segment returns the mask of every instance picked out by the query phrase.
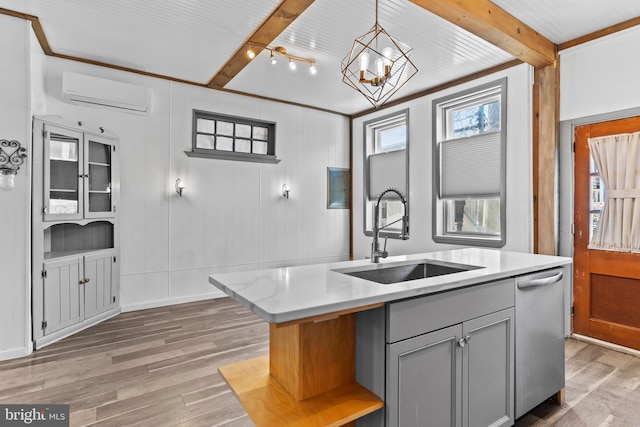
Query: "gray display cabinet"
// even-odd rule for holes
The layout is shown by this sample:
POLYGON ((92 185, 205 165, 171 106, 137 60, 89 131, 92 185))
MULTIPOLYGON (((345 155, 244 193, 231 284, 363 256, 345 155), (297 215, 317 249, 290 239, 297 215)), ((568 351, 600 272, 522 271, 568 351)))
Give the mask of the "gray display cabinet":
POLYGON ((119 248, 117 208, 119 197, 118 137, 104 128, 93 128, 79 122, 67 123, 57 116, 34 117, 33 126, 32 271, 33 339, 36 349, 84 329, 119 313, 119 269, 118 256, 119 248))
POLYGON ((453 291, 389 303, 383 308, 360 314, 357 320, 358 342, 357 355, 358 363, 357 377, 360 382, 385 400, 385 408, 358 421, 357 426, 376 427, 432 427, 511 426, 514 422, 514 279, 506 279, 453 291))

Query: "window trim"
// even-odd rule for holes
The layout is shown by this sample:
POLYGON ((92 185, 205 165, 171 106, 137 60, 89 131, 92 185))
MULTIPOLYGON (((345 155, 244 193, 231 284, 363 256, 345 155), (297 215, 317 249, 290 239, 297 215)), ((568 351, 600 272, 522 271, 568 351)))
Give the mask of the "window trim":
MULTIPOLYGON (((272 122, 217 113, 201 110, 193 109, 192 118, 192 140, 191 151, 185 151, 185 154, 190 157, 251 162, 276 164, 281 161, 275 155, 275 145, 276 123, 272 122), (269 134, 267 140, 267 154, 263 154, 249 153, 202 148, 197 147, 197 119, 204 119, 226 121, 236 124, 265 127, 269 129, 269 134)), ((253 142, 253 139, 248 140, 253 142)))
MULTIPOLYGON (((407 216, 409 216, 410 208, 409 189, 410 191, 409 168, 410 126, 409 115, 409 107, 389 114, 363 122, 363 169, 364 173, 363 188, 363 232, 365 236, 373 237, 373 229, 367 229, 369 209, 368 203, 376 201, 368 198, 370 178, 369 163, 369 155, 381 154, 373 152, 369 154, 368 149, 375 150, 375 134, 377 130, 390 128, 394 122, 399 121, 401 116, 404 116, 406 131, 405 157, 406 167, 405 175, 406 183, 406 194, 404 194, 406 202, 407 216), (380 125, 376 127, 371 126, 376 124, 380 125), (391 120, 395 118, 399 118, 396 120, 391 120), (371 137, 369 138, 369 132, 371 137)), ((400 239, 402 233, 398 231, 383 230, 379 230, 379 237, 395 239, 400 239)), ((405 235, 407 240, 410 236, 410 230, 405 235)), ((380 153, 391 152, 400 150, 388 150, 380 153)), ((373 217, 373 209, 371 209, 370 217, 373 217)), ((390 198, 389 200, 395 200, 390 198)))
MULTIPOLYGON (((437 243, 441 243, 500 248, 506 244, 506 168, 507 146, 506 142, 507 134, 507 77, 500 79, 433 100, 432 105, 432 239, 437 243), (500 115, 501 125, 500 148, 501 152, 500 167, 500 237, 487 234, 458 232, 454 233, 446 232, 445 222, 446 214, 445 199, 440 198, 439 192, 440 184, 440 164, 439 145, 441 140, 446 140, 445 135, 440 136, 442 132, 446 132, 445 126, 446 122, 446 107, 457 104, 456 100, 464 101, 471 96, 496 87, 500 87, 500 115)), ((481 199, 481 197, 472 197, 476 199, 481 199)), ((483 197, 487 199, 493 197, 483 197)))

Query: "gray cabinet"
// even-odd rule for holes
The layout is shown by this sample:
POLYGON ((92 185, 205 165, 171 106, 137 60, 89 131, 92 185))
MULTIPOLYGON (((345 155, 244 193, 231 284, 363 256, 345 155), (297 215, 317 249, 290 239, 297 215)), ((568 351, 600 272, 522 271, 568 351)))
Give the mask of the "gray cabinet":
POLYGON ((115 251, 102 251, 84 256, 84 281, 83 285, 84 295, 83 308, 84 306, 84 317, 89 318, 105 312, 114 306, 117 300, 115 292, 114 279, 114 273, 116 273, 115 262, 115 251))
POLYGON ((81 317, 80 310, 80 289, 79 282, 82 278, 82 257, 71 257, 45 262, 42 274, 43 312, 40 328, 47 333, 53 333, 79 322, 81 317))
POLYGON ((512 426, 514 421, 514 308, 504 310, 465 322, 462 326, 465 346, 461 347, 463 356, 463 410, 462 415, 463 427, 486 426, 512 426))
POLYGON ((87 218, 101 218, 114 217, 115 207, 113 191, 118 189, 112 180, 117 173, 115 161, 116 140, 43 122, 41 132, 43 151, 43 207, 42 211, 45 221, 76 220, 87 218))
POLYGON ((117 206, 119 199, 118 161, 117 152, 119 141, 115 135, 101 127, 92 128, 79 122, 68 123, 56 116, 34 117, 33 126, 33 137, 32 258, 32 298, 33 340, 37 349, 119 313, 119 265, 117 261, 119 249, 117 206))
POLYGON ((389 304, 387 311, 386 423, 387 427, 464 427, 509 426, 514 423, 514 286, 513 278, 463 289, 389 304))
POLYGON ((458 341, 462 334, 461 324, 402 341, 388 346, 387 391, 386 395, 387 425, 397 427, 460 426, 462 402, 462 353, 458 348, 458 341))
POLYGON ((96 251, 88 255, 80 256, 67 256, 44 261, 42 273, 43 314, 40 326, 44 336, 49 335, 87 319, 105 312, 114 307, 116 302, 113 276, 115 272, 115 254, 113 250, 96 251))

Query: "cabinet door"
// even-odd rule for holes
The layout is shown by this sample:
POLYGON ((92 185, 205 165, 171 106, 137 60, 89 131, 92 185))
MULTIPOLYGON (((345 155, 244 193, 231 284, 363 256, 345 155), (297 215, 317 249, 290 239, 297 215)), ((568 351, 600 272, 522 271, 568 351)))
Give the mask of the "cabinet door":
POLYGON ((84 318, 90 318, 107 310, 113 306, 115 302, 114 281, 114 258, 115 252, 111 251, 106 251, 96 254, 88 255, 84 257, 84 297, 84 318))
POLYGON ((44 271, 46 271, 46 276, 43 280, 43 321, 46 322, 46 327, 42 329, 44 335, 52 333, 80 321, 81 316, 80 309, 80 281, 82 277, 82 257, 77 257, 56 261, 48 261, 44 263, 44 271))
POLYGON ((514 330, 513 326, 514 310, 512 308, 494 313, 463 323, 463 333, 466 344, 463 350, 463 389, 465 393, 463 399, 466 403, 463 409, 463 427, 511 426, 514 422, 514 330))
POLYGON ((388 427, 460 427, 462 395, 461 385, 462 357, 458 342, 462 333, 462 325, 456 325, 392 344, 387 345, 387 381, 386 404, 388 427))
POLYGON ((84 150, 82 133, 45 124, 44 141, 43 208, 44 220, 59 220, 82 219, 83 213, 83 160, 84 150))
POLYGON ((114 161, 114 157, 115 144, 113 140, 92 135, 85 134, 85 161, 84 165, 86 190, 84 208, 84 216, 87 218, 101 218, 114 216, 114 198, 112 193, 113 187, 114 161))

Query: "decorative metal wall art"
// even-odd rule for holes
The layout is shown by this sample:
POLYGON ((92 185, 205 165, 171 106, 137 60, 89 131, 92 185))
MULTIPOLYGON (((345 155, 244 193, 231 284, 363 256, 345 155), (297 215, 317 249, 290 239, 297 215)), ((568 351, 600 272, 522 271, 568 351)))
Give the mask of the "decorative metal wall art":
POLYGON ((14 140, 10 140, 0 139, 0 189, 7 191, 9 191, 13 189, 15 185, 15 176, 20 166, 23 164, 26 157, 26 148, 22 147, 18 141, 14 140))

